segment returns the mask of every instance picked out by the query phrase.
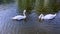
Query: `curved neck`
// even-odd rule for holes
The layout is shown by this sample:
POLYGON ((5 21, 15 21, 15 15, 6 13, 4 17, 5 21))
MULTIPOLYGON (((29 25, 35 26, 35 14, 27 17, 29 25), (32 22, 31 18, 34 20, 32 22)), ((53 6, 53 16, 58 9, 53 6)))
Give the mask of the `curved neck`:
POLYGON ((44 15, 42 13, 41 15, 41 19, 44 19, 44 15))
POLYGON ((24 11, 23 14, 25 16, 26 16, 24 11))

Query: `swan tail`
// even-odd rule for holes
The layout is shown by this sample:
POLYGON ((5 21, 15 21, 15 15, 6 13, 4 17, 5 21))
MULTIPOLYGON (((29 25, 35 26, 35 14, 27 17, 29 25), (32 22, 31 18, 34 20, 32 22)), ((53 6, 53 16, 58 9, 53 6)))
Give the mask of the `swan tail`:
POLYGON ((56 14, 55 15, 56 17, 56 14))
POLYGON ((18 19, 14 17, 13 17, 12 19, 18 19))

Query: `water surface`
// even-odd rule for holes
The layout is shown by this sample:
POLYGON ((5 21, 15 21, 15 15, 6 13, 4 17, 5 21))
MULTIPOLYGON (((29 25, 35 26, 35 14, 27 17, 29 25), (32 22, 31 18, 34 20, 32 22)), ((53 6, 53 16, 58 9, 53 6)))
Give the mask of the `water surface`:
POLYGON ((60 34, 60 12, 58 12, 56 17, 54 18, 56 19, 50 20, 45 20, 41 22, 38 20, 38 15, 34 12, 30 14, 27 16, 27 20, 26 21, 24 20, 18 21, 10 19, 14 16, 18 15, 17 6, 14 4, 10 4, 2 5, 4 4, 0 5, 0 34, 60 34))

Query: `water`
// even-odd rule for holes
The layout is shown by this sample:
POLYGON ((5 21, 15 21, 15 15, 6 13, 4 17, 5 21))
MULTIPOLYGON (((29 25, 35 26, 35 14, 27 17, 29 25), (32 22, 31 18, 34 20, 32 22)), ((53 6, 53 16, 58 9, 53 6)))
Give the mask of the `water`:
POLYGON ((17 6, 14 4, 9 4, 3 5, 4 4, 0 5, 0 34, 60 34, 60 12, 58 12, 56 17, 54 18, 56 19, 50 20, 45 20, 41 22, 38 20, 38 15, 34 12, 30 14, 27 16, 27 20, 26 21, 24 20, 19 21, 13 20, 11 18, 16 15, 18 15, 17 6))

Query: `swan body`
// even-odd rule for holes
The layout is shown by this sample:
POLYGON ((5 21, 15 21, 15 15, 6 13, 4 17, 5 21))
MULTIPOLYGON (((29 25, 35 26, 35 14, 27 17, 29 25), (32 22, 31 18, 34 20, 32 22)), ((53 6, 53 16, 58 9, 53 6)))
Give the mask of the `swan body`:
POLYGON ((39 19, 42 19, 40 20, 45 19, 52 19, 57 15, 55 14, 48 14, 44 16, 42 13, 39 17, 39 19))
POLYGON ((23 15, 18 15, 13 17, 12 19, 17 20, 25 19, 26 17, 25 13, 26 11, 25 9, 23 12, 23 15))

